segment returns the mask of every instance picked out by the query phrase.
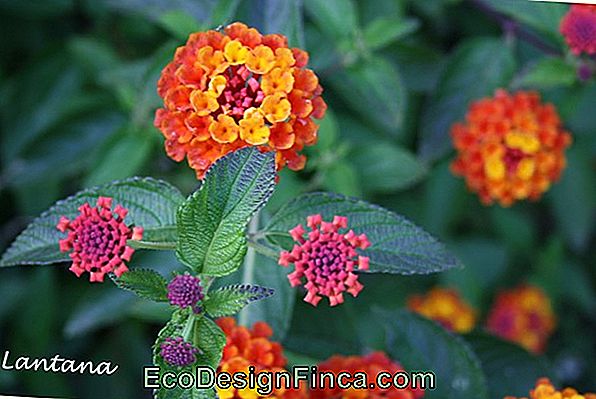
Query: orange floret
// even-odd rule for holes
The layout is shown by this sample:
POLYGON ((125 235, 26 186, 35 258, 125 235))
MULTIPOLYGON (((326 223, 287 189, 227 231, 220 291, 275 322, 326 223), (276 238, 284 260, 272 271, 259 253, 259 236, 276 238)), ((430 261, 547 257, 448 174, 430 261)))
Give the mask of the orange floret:
POLYGON ((169 157, 177 161, 186 158, 200 180, 213 162, 231 151, 248 146, 258 146, 263 151, 276 151, 276 163, 278 171, 286 165, 293 170, 303 169, 306 159, 300 152, 306 146, 316 143, 318 127, 311 118, 321 119, 327 107, 321 96, 322 89, 315 74, 307 68, 308 54, 302 50, 288 47, 286 36, 276 34, 263 36, 255 29, 240 23, 233 23, 225 28, 223 33, 214 30, 191 34, 186 44, 177 49, 173 60, 163 70, 158 83, 158 93, 164 100, 164 107, 157 110, 153 124, 164 134, 166 151, 169 157))
POLYGON ((522 91, 512 94, 502 90, 498 90, 493 98, 486 98, 472 103, 466 116, 466 122, 454 124, 451 131, 454 146, 458 154, 451 166, 453 173, 464 177, 469 189, 477 193, 484 204, 489 205, 496 201, 503 206, 509 206, 516 201, 527 199, 536 200, 559 178, 566 164, 564 150, 571 144, 571 135, 563 130, 559 117, 553 105, 541 103, 539 93, 522 91))
POLYGON ((528 350, 537 353, 543 352, 547 342, 556 327, 556 319, 549 299, 541 288, 534 286, 526 285, 499 293, 488 316, 487 327, 490 332, 504 339, 517 343, 528 350))
MULTIPOLYGON (((536 387, 529 392, 529 399, 596 399, 596 394, 591 393, 579 394, 578 391, 573 388, 566 388, 559 392, 553 385, 548 378, 541 378, 536 383, 536 387)), ((528 397, 518 398, 512 396, 508 396, 503 399, 528 399, 528 397)))
POLYGON ((447 329, 459 333, 466 333, 470 331, 474 328, 476 321, 476 313, 472 307, 460 297, 459 293, 455 289, 450 289, 435 287, 425 295, 414 295, 409 298, 407 304, 411 310, 425 317, 433 320, 437 322, 447 329))

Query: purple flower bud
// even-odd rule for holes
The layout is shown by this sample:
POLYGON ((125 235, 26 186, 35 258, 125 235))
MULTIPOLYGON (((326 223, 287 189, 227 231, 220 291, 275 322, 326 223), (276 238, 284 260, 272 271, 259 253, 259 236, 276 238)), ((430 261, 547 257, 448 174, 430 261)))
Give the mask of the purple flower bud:
POLYGON ((185 274, 175 276, 168 285, 168 293, 167 295, 170 303, 181 308, 185 308, 189 306, 193 308, 194 313, 200 313, 201 309, 199 303, 204 297, 200 283, 200 279, 189 274, 185 272, 185 274))
POLYGON ((170 365, 182 367, 193 364, 196 360, 195 354, 200 351, 191 344, 191 343, 184 341, 182 337, 169 337, 161 344, 160 349, 161 349, 160 354, 164 361, 170 365))

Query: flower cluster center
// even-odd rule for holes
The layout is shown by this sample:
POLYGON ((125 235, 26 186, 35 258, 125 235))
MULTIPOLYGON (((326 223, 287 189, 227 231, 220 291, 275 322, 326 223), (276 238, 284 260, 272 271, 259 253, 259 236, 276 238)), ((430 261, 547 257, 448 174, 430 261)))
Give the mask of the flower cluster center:
POLYGON ((242 120, 245 110, 252 107, 256 108, 260 106, 265 96, 261 88, 259 80, 260 76, 249 71, 243 64, 239 66, 229 66, 223 75, 227 78, 226 85, 222 92, 217 99, 220 106, 219 113, 223 113, 231 116, 237 121, 242 120))

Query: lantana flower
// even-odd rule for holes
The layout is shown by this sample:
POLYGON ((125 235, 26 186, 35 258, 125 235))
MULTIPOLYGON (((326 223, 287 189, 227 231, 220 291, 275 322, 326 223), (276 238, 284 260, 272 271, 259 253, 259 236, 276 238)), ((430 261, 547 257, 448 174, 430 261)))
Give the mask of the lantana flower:
POLYGON ((186 44, 178 48, 172 61, 164 68, 158 83, 158 94, 164 99, 164 107, 157 110, 154 123, 165 137, 165 146, 168 156, 176 161, 181 161, 186 158, 200 180, 212 163, 229 152, 248 146, 257 146, 263 151, 276 151, 276 162, 278 171, 286 165, 291 169, 298 170, 303 168, 307 158, 299 153, 303 148, 316 142, 318 126, 313 120, 323 118, 327 106, 321 97, 322 88, 315 73, 307 68, 308 54, 301 49, 288 47, 287 37, 277 34, 262 35, 255 29, 238 22, 228 26, 221 32, 213 30, 191 34, 186 44))
POLYGON ((201 282, 200 278, 193 276, 188 273, 175 276, 167 286, 167 296, 170 304, 183 308, 191 307, 194 313, 201 313, 202 311, 200 304, 204 297, 202 290, 201 282))
MULTIPOLYGON (((580 394, 576 389, 568 387, 560 391, 558 391, 548 378, 540 378, 536 383, 536 387, 529 392, 529 399, 596 399, 596 394, 590 393, 580 394)), ((528 399, 528 397, 517 398, 512 396, 507 396, 503 399, 528 399)))
POLYGON ((308 292, 304 300, 316 307, 323 296, 328 297, 331 307, 343 303, 343 292, 347 292, 356 297, 363 288, 362 284, 358 280, 357 270, 369 270, 369 258, 358 254, 356 249, 365 249, 371 245, 365 234, 358 235, 352 230, 345 232, 340 232, 348 227, 348 218, 340 216, 335 216, 332 222, 323 221, 321 215, 317 214, 307 217, 307 226, 311 229, 308 233, 302 225, 295 226, 289 233, 296 243, 291 251, 281 251, 278 263, 286 267, 293 263, 295 270, 287 276, 293 287, 301 285, 306 281, 304 285, 308 292))
POLYGON ((196 354, 200 351, 190 343, 185 341, 182 337, 168 337, 160 346, 160 355, 166 363, 172 366, 181 367, 189 366, 196 362, 196 354))
POLYGON ((414 295, 408 298, 407 305, 413 311, 425 317, 433 320, 437 322, 447 329, 459 333, 466 333, 470 331, 474 328, 476 320, 476 313, 472 307, 462 299, 458 291, 451 289, 436 287, 424 295, 414 295))
POLYGON ((70 220, 63 215, 56 227, 60 232, 67 232, 67 236, 59 241, 60 252, 71 252, 69 256, 73 262, 69 269, 79 277, 85 272, 90 273, 90 282, 103 282, 106 273, 113 273, 118 277, 128 270, 126 263, 130 260, 135 250, 126 244, 129 239, 140 240, 143 234, 143 228, 138 226, 132 227, 126 224, 124 220, 128 211, 120 205, 116 205, 112 211, 112 198, 106 197, 98 197, 97 206, 92 208, 88 202, 79 207, 80 214, 74 220, 70 220))
MULTIPOLYGON (((287 365, 287 361, 282 352, 282 347, 280 343, 270 340, 274 332, 266 322, 255 322, 251 329, 237 325, 233 317, 224 317, 215 321, 226 335, 226 344, 224 348, 218 371, 223 371, 231 373, 240 372, 248 374, 250 365, 255 367, 255 373, 264 372, 276 372, 283 371, 287 365)), ((231 387, 227 389, 217 388, 219 399, 254 399, 261 398, 256 389, 247 388, 240 390, 231 387)), ((301 390, 288 389, 282 388, 274 390, 273 394, 267 397, 273 398, 296 399, 303 397, 301 390)))
POLYGON ((577 4, 570 7, 570 11, 561 19, 560 30, 571 50, 576 55, 583 53, 590 55, 596 54, 596 5, 581 5, 577 4))
MULTIPOLYGON (((353 375, 357 372, 363 372, 367 374, 369 381, 375 381, 379 372, 387 372, 394 374, 404 370, 402 366, 387 357, 385 353, 381 352, 374 352, 364 356, 346 356, 336 355, 318 364, 318 373, 331 372, 337 376, 340 372, 347 372, 353 375)), ((309 399, 332 399, 341 398, 350 399, 354 398, 363 399, 374 399, 391 398, 418 399, 424 397, 424 391, 418 388, 414 389, 410 388, 400 389, 393 387, 385 390, 377 386, 376 387, 362 390, 351 388, 347 390, 343 390, 337 387, 321 389, 311 389, 309 392, 309 399)))
POLYGON ((571 136, 563 130, 558 114, 552 104, 542 104, 538 93, 521 91, 511 94, 503 90, 498 90, 493 98, 485 98, 472 103, 466 116, 466 122, 454 124, 451 131, 454 146, 458 153, 457 157, 451 166, 454 173, 465 178, 468 188, 478 194, 482 202, 488 205, 496 201, 506 207, 516 201, 526 199, 537 200, 559 177, 566 164, 564 150, 571 144, 571 136))
POLYGON ((543 352, 548 340, 556 326, 556 319, 549 299, 541 288, 536 286, 524 285, 519 287, 499 293, 489 313, 487 321, 487 329, 492 333, 504 339, 517 343, 528 350, 537 353, 543 352))

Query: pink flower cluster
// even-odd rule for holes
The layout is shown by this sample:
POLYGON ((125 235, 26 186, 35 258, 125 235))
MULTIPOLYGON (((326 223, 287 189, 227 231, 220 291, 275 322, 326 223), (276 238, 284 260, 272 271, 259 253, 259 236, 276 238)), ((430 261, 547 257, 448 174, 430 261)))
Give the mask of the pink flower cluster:
POLYGON ((311 230, 305 238, 305 230, 302 225, 298 225, 289 232, 296 243, 291 251, 282 251, 278 263, 286 267, 293 263, 295 267, 294 271, 287 276, 293 287, 300 285, 306 280, 305 288, 309 291, 303 300, 317 306, 323 295, 328 297, 331 307, 343 303, 343 292, 346 291, 356 298, 363 287, 354 271, 356 266, 360 270, 367 270, 369 266, 369 257, 359 256, 355 249, 365 249, 371 245, 365 234, 358 235, 352 230, 342 234, 339 229, 346 229, 348 222, 347 217, 335 216, 332 223, 323 221, 320 214, 307 217, 307 225, 311 230))
POLYGON ((596 55, 596 5, 572 5, 569 11, 561 21, 560 30, 571 50, 575 55, 579 55, 583 52, 589 55, 596 55))
POLYGON ((125 261, 129 261, 135 250, 127 245, 127 239, 140 240, 143 234, 143 227, 130 227, 123 223, 128 211, 120 205, 116 205, 112 212, 112 198, 104 197, 98 197, 97 206, 92 208, 88 202, 79 207, 80 214, 72 221, 64 216, 61 217, 56 227, 61 232, 68 232, 67 237, 59 241, 60 252, 72 251, 69 255, 73 262, 69 269, 79 277, 85 272, 89 272, 91 282, 102 282, 106 273, 112 272, 118 277, 128 270, 125 261))

